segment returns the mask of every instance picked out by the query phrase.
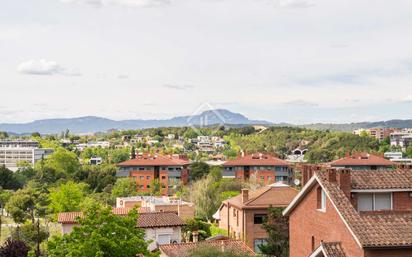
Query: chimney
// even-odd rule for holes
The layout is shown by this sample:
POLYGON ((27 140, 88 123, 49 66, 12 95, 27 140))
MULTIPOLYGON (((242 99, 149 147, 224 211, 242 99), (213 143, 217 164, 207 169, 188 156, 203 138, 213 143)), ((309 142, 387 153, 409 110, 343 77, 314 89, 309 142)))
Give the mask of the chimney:
POLYGON ((351 169, 338 169, 336 172, 336 180, 339 187, 350 200, 351 188, 351 169))
POLYGON ((327 180, 332 183, 338 182, 337 181, 337 176, 336 169, 332 168, 328 168, 330 169, 327 169, 327 180))
POLYGON ((317 165, 305 164, 301 166, 301 183, 302 187, 306 185, 306 184, 312 177, 313 176, 315 171, 317 171, 321 170, 321 166, 317 165))
POLYGON ((244 203, 248 201, 249 199, 249 189, 242 189, 242 203, 244 203))

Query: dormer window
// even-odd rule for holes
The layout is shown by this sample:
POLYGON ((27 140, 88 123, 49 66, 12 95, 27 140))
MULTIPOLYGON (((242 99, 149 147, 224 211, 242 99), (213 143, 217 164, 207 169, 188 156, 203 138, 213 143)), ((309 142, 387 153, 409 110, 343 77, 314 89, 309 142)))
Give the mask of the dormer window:
POLYGON ((392 193, 359 193, 357 199, 357 203, 358 211, 373 211, 388 210, 392 210, 392 193))

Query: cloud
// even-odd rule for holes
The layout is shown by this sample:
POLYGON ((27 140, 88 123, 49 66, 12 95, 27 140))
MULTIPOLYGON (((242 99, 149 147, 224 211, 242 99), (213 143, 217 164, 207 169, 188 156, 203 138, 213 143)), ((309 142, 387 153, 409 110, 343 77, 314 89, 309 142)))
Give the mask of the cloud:
POLYGON ((171 84, 167 84, 162 86, 169 89, 180 90, 189 90, 194 88, 194 86, 190 85, 177 85, 171 84))
POLYGON ((55 75, 76 76, 80 76, 82 75, 77 69, 69 70, 66 69, 56 62, 54 61, 50 61, 43 59, 36 60, 32 59, 21 63, 17 68, 18 72, 23 73, 21 74, 38 75, 55 75))
POLYGON ((121 79, 127 79, 130 77, 126 74, 120 74, 116 76, 118 77, 116 78, 121 79))
POLYGON ((66 3, 78 3, 87 5, 95 7, 100 7, 113 5, 114 6, 136 7, 151 7, 167 5, 171 3, 171 0, 60 0, 61 2, 66 3))
POLYGON ((273 0, 273 3, 276 7, 281 8, 306 8, 314 6, 315 5, 311 2, 307 0, 273 0))

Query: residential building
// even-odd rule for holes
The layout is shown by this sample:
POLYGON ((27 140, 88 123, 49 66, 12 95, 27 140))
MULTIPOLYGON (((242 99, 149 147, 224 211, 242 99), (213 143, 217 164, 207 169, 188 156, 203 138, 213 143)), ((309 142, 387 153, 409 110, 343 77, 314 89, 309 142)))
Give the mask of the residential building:
POLYGON ((129 177, 134 179, 137 183, 139 192, 150 192, 153 180, 158 179, 161 184, 161 191, 162 195, 173 195, 180 184, 186 184, 189 179, 189 166, 190 162, 184 157, 175 155, 171 156, 156 154, 153 155, 149 154, 139 154, 136 158, 118 164, 117 176, 122 177, 129 177))
POLYGON ((393 161, 388 160, 383 157, 372 154, 366 153, 355 153, 355 154, 330 162, 329 166, 336 168, 350 168, 354 170, 373 170, 392 169, 396 165, 393 161))
POLYGON ((395 132, 390 134, 390 142, 391 146, 398 147, 400 147, 403 151, 406 150, 412 141, 412 129, 406 129, 404 130, 395 132))
POLYGON ((402 159, 403 157, 403 153, 401 152, 385 152, 384 155, 385 158, 390 160, 397 159, 402 159))
POLYGON ((282 181, 290 184, 293 176, 293 171, 289 164, 285 161, 275 157, 268 154, 257 153, 240 157, 234 160, 229 160, 223 164, 224 169, 223 173, 223 177, 228 178, 234 178, 242 180, 249 180, 250 176, 255 176, 257 180, 261 182, 265 185, 269 185, 276 182, 282 181))
POLYGON ((106 141, 98 141, 96 142, 80 143, 76 145, 76 149, 80 151, 82 151, 86 148, 96 148, 94 147, 109 148, 110 146, 110 142, 106 141))
POLYGON ((175 244, 166 244, 160 246, 160 257, 187 257, 194 250, 198 248, 205 247, 211 247, 215 249, 219 249, 223 253, 228 251, 237 253, 242 254, 247 253, 252 256, 256 255, 249 247, 239 240, 209 240, 207 241, 195 242, 175 244))
POLYGON ((143 208, 147 212, 172 212, 176 214, 183 219, 192 218, 194 217, 195 211, 194 204, 189 202, 184 201, 180 199, 166 196, 161 197, 151 196, 135 196, 131 197, 120 197, 116 199, 116 207, 121 208, 130 208, 136 206, 143 208))
POLYGON ((262 226, 263 222, 267 216, 269 206, 284 208, 289 205, 293 198, 298 194, 297 190, 281 182, 279 182, 272 185, 264 187, 254 191, 250 191, 247 189, 243 189, 241 194, 227 200, 223 201, 217 212, 214 216, 219 222, 219 228, 227 230, 230 238, 242 240, 256 252, 259 252, 259 245, 263 244, 267 241, 268 235, 262 226))
POLYGON ((337 169, 331 168, 325 171, 312 171, 313 175, 306 183, 301 191, 293 200, 283 213, 289 217, 290 235, 290 257, 300 257, 304 256, 317 257, 325 256, 372 257, 379 256, 402 257, 412 256, 412 170, 408 169, 396 170, 365 170, 337 169))
POLYGON ((38 161, 43 159, 47 156, 53 153, 53 149, 39 148, 39 142, 27 140, 29 141, 15 140, 17 141, 9 140, 0 140, 0 165, 5 165, 9 169, 15 171, 18 169, 18 163, 25 162, 34 165, 38 161))
POLYGON ((353 130, 353 134, 360 135, 362 135, 363 132, 367 133, 368 135, 375 138, 380 141, 381 141, 390 136, 390 134, 396 132, 394 131, 398 131, 398 129, 390 128, 371 128, 367 129, 358 129, 354 131, 353 130))
MULTIPOLYGON (((166 212, 144 212, 139 214, 137 221, 137 227, 141 228, 145 230, 145 241, 151 242, 147 248, 151 251, 156 250, 159 245, 168 244, 177 244, 181 242, 182 235, 181 234, 181 229, 186 223, 174 213, 166 212)), ((63 235, 71 232, 75 226, 78 226, 77 218, 83 216, 83 212, 67 212, 65 213, 59 213, 58 217, 58 221, 62 226, 62 231, 63 235)), ((116 208, 112 211, 117 215, 126 215, 131 210, 127 208, 116 208)))

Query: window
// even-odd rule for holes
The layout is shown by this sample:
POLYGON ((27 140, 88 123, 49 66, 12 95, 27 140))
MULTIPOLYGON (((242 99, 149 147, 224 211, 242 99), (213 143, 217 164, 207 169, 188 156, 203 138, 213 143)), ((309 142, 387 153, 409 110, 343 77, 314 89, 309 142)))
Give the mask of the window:
POLYGON ((144 176, 141 176, 139 177, 141 181, 142 180, 144 179, 144 176))
POLYGON ((149 176, 147 176, 146 179, 149 180, 152 178, 149 176))
POLYGON ((255 214, 254 217, 254 224, 263 224, 263 223, 267 216, 266 214, 255 214))
POLYGON ((261 251, 259 246, 262 245, 263 245, 267 243, 267 239, 255 239, 254 242, 254 252, 257 253, 261 253, 261 251))
POLYGON ((358 211, 372 211, 387 210, 391 210, 392 208, 392 194, 390 193, 359 193, 357 199, 358 211))
POLYGON ((317 189, 317 209, 320 210, 325 211, 326 209, 326 194, 324 190, 319 186, 317 189))
POLYGON ((162 176, 161 179, 166 179, 166 176, 162 176))
POLYGON ((171 240, 171 235, 169 234, 166 234, 162 235, 158 235, 157 242, 159 245, 170 244, 171 240))

